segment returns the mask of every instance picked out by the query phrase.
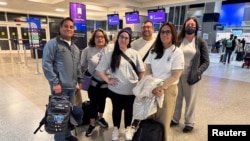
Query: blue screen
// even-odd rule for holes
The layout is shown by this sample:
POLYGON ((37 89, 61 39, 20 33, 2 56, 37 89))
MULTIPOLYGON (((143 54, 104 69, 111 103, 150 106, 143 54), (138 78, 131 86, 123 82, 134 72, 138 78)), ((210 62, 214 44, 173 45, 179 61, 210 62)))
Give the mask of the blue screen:
POLYGON ((222 5, 219 21, 220 24, 224 24, 228 27, 232 27, 232 26, 236 27, 241 26, 243 18, 244 12, 245 3, 240 3, 236 4, 228 4, 222 5))
POLYGON ((158 23, 159 22, 165 22, 166 20, 166 16, 165 9, 159 9, 157 10, 148 10, 148 20, 150 20, 150 21, 158 23))
POLYGON ((108 25, 119 25, 119 15, 117 14, 110 14, 112 15, 107 15, 108 19, 108 25))
POLYGON ((136 12, 129 12, 125 13, 126 23, 127 24, 135 24, 140 23, 139 12, 138 11, 136 12))

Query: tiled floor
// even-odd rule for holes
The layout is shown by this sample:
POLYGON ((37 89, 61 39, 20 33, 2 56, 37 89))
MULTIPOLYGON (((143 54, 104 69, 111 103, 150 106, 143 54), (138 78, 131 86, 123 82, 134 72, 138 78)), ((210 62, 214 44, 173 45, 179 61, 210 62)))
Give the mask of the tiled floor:
MULTIPOLYGON (((0 92, 1 96, 0 101, 0 114, 0 141, 46 141, 53 140, 53 136, 49 135, 45 132, 38 132, 35 136, 33 133, 44 114, 45 106, 49 93, 49 86, 42 72, 41 65, 41 59, 39 59, 37 64, 35 59, 31 59, 29 55, 25 65, 24 60, 24 55, 21 54, 21 64, 17 54, 0 54, 0 92)), ((241 68, 242 62, 232 61, 230 65, 226 64, 226 65, 219 63, 219 54, 210 54, 211 63, 208 69, 204 74, 200 84, 199 91, 200 94, 197 103, 197 108, 196 123, 193 132, 186 134, 182 133, 183 123, 183 119, 178 127, 171 128, 171 135, 169 135, 169 141, 181 141, 185 140, 190 141, 207 141, 207 128, 208 124, 250 124, 250 113, 249 109, 250 105, 249 101, 250 97, 250 69, 245 68, 241 68)), ((111 141, 112 126, 111 111, 111 104, 109 99, 107 99, 107 106, 105 110, 105 117, 109 123, 110 127, 107 129, 102 129, 97 127, 92 137, 84 137, 87 126, 84 126, 77 128, 79 141, 111 141)), ((87 100, 87 96, 86 92, 82 91, 83 100, 87 100)), ((124 134, 121 134, 120 141, 124 140, 124 134)), ((123 128, 120 133, 124 133, 123 128)))

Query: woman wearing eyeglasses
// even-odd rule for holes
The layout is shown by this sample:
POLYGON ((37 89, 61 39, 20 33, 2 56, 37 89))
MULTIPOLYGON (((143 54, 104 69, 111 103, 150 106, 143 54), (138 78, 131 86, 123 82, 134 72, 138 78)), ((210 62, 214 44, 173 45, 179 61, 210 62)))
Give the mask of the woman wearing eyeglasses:
POLYGON ((197 20, 193 17, 189 17, 184 23, 180 32, 178 36, 178 40, 177 44, 184 53, 185 63, 184 70, 179 82, 178 87, 179 88, 178 95, 176 103, 175 111, 171 122, 171 126, 178 126, 181 116, 182 112, 183 98, 186 104, 185 107, 184 122, 185 126, 182 131, 185 133, 191 132, 193 129, 195 121, 195 113, 196 101, 198 96, 197 89, 202 73, 208 68, 209 64, 209 58, 208 49, 205 41, 201 37, 197 36, 199 26, 197 20))
POLYGON ((164 141, 167 141, 169 130, 170 124, 174 110, 178 89, 177 84, 178 82, 184 67, 184 58, 183 53, 180 49, 175 46, 177 37, 177 34, 175 26, 172 23, 168 22, 161 26, 155 42, 153 45, 153 47, 145 61, 146 66, 154 78, 162 79, 163 85, 155 88, 152 92, 155 96, 159 96, 164 95, 164 99, 163 103, 162 108, 158 108, 156 114, 151 117, 158 121, 164 125, 164 141))
POLYGON ((89 41, 88 46, 82 51, 81 60, 82 71, 92 76, 91 84, 88 90, 88 97, 90 100, 90 106, 89 108, 90 112, 89 114, 90 118, 90 122, 89 127, 84 135, 88 137, 91 136, 94 132, 96 120, 99 125, 104 128, 108 128, 108 124, 104 118, 103 115, 105 109, 107 93, 107 84, 106 84, 95 70, 96 67, 105 53, 104 48, 108 48, 107 47, 109 41, 107 35, 103 29, 99 28, 94 31, 93 32, 89 41))
POLYGON ((133 109, 133 104, 135 97, 133 94, 132 90, 135 86, 138 81, 143 77, 145 69, 143 64, 142 59, 139 54, 136 50, 130 48, 131 39, 132 35, 132 32, 130 28, 123 28, 118 34, 117 39, 114 46, 114 50, 105 55, 99 64, 96 69, 99 73, 103 80, 108 83, 108 96, 110 97, 112 104, 112 116, 114 128, 112 134, 112 140, 114 141, 119 140, 119 131, 122 114, 122 110, 124 110, 125 140, 132 140, 132 135, 130 131, 130 127, 132 119, 133 109), (110 73, 109 76, 104 73, 108 69, 110 73), (130 60, 132 63, 129 62, 129 58, 130 60))

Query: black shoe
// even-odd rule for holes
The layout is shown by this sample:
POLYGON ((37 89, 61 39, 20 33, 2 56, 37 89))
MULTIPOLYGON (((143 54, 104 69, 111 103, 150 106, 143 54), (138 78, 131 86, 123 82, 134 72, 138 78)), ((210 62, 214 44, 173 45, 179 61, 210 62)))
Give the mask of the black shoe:
POLYGON ((177 123, 172 120, 171 119, 170 127, 173 127, 178 125, 180 123, 177 123))
POLYGON ((138 127, 140 120, 136 119, 134 121, 133 119, 132 125, 131 125, 133 129, 136 129, 138 127))
POLYGON ((86 132, 85 136, 89 137, 90 136, 93 134, 95 127, 96 126, 89 125, 89 127, 87 131, 86 132))
POLYGON ((106 128, 108 127, 108 123, 106 122, 104 118, 102 118, 98 120, 98 123, 101 127, 106 128))
POLYGON ((193 129, 193 127, 189 126, 185 126, 183 130, 184 133, 187 133, 192 131, 193 129))
POLYGON ((78 139, 77 138, 73 136, 70 136, 64 139, 67 141, 78 141, 78 139))

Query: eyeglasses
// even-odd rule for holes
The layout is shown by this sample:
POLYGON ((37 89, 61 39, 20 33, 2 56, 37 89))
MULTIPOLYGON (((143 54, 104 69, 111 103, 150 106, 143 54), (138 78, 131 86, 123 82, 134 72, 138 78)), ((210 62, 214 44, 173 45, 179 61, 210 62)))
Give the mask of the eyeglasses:
POLYGON ((153 26, 142 26, 143 29, 148 29, 152 27, 153 26))
POLYGON ((163 34, 169 35, 172 34, 171 30, 164 30, 166 31, 162 30, 161 29, 160 33, 163 34))
POLYGON ((122 34, 121 36, 120 34, 119 39, 129 40, 129 37, 124 37, 122 34))
POLYGON ((100 39, 98 38, 102 39, 105 37, 103 36, 95 36, 96 39, 100 39))

